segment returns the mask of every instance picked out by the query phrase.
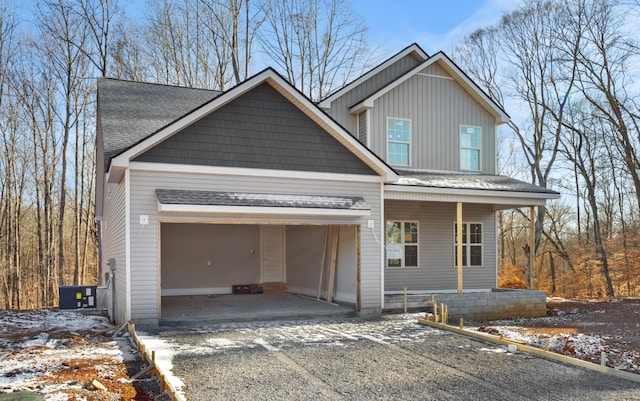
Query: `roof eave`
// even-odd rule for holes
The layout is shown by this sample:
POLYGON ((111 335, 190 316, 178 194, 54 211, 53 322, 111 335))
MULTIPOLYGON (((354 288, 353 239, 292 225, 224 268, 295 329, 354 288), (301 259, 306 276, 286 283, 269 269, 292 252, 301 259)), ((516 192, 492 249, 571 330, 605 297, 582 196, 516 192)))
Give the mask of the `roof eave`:
POLYGON ((349 111, 353 114, 359 113, 367 108, 372 108, 376 100, 414 76, 420 71, 432 64, 439 62, 446 66, 445 70, 447 70, 459 84, 469 91, 470 95, 475 99, 496 118, 496 124, 501 125, 510 122, 510 117, 498 104, 483 91, 443 52, 439 52, 407 72, 397 79, 361 101, 350 108, 349 111))
POLYGON ((397 180, 398 176, 393 169, 360 143, 306 97, 292 86, 282 77, 272 69, 268 68, 259 73, 200 107, 182 118, 174 122, 132 147, 112 158, 109 174, 109 182, 121 179, 121 168, 127 169, 131 160, 167 138, 199 120, 207 115, 257 86, 265 82, 270 85, 302 111, 360 159, 379 175, 384 182, 391 182, 397 180))
POLYGON ((472 203, 486 203, 506 205, 510 207, 541 206, 545 204, 547 200, 559 199, 561 194, 554 191, 546 192, 531 192, 500 190, 450 188, 390 184, 384 185, 385 199, 412 199, 419 200, 421 195, 427 195, 424 200, 457 201, 472 203), (404 194, 409 196, 400 196, 404 194))
POLYGON ((325 110, 330 109, 332 102, 354 87, 360 84, 376 74, 396 62, 400 59, 410 54, 415 53, 424 60, 428 59, 428 55, 417 43, 413 43, 396 54, 370 70, 353 81, 344 86, 328 96, 319 102, 317 106, 325 110))

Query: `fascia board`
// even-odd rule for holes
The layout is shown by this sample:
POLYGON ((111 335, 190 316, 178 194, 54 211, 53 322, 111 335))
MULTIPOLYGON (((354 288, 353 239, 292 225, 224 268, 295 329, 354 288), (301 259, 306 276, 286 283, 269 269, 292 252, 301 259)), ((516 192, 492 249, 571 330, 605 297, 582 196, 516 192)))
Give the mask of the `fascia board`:
POLYGON ((386 199, 394 199, 392 193, 419 193, 441 195, 448 195, 474 197, 508 198, 513 199, 547 200, 558 199, 562 196, 558 193, 542 193, 507 191, 485 190, 464 189, 454 188, 441 188, 414 186, 385 185, 384 187, 386 199))
POLYGON ((397 180, 398 176, 393 170, 381 160, 376 157, 353 137, 334 121, 321 111, 308 99, 294 88, 283 78, 272 69, 268 69, 214 99, 209 103, 181 119, 174 122, 157 133, 112 159, 111 168, 117 167, 128 168, 132 159, 181 130, 192 124, 241 95, 261 84, 267 82, 313 120, 321 126, 338 141, 345 146, 366 164, 383 177, 388 182, 397 180))
POLYGON ((341 96, 353 88, 356 87, 365 81, 396 62, 403 57, 414 52, 421 56, 424 61, 429 57, 418 45, 414 43, 405 49, 381 64, 361 76, 354 81, 348 84, 332 94, 318 103, 319 107, 326 110, 330 108, 333 100, 341 96))
POLYGON ((376 100, 416 75, 420 71, 429 66, 439 61, 445 63, 454 76, 454 80, 458 82, 462 82, 464 87, 470 88, 474 94, 471 95, 482 99, 482 100, 497 116, 496 120, 498 124, 503 124, 510 121, 509 116, 490 98, 483 92, 479 90, 476 84, 472 81, 453 63, 442 53, 438 53, 417 66, 386 86, 350 108, 349 111, 353 114, 368 108, 372 108, 376 100))
POLYGON ((391 182, 397 180, 398 176, 393 169, 377 157, 367 148, 351 135, 341 126, 323 112, 319 110, 317 106, 294 88, 280 76, 274 73, 268 80, 276 84, 275 89, 284 91, 279 91, 282 95, 288 98, 310 118, 322 127, 344 146, 345 146, 376 172, 382 175, 386 181, 391 182))
POLYGON ((163 204, 158 201, 158 213, 188 213, 211 214, 240 215, 268 215, 291 216, 311 216, 366 217, 372 215, 370 210, 331 209, 319 208, 269 207, 205 205, 177 204, 163 204))
POLYGON ((197 109, 186 116, 170 124, 156 133, 112 159, 111 164, 113 166, 127 168, 131 159, 132 159, 181 130, 192 124, 241 95, 264 82, 271 71, 266 70, 249 80, 244 82, 232 89, 215 98, 204 106, 197 109))

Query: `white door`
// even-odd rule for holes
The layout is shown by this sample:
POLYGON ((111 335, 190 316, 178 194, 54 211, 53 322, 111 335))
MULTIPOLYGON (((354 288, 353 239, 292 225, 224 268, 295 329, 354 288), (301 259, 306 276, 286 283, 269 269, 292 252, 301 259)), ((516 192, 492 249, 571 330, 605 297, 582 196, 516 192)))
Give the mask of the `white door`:
POLYGON ((283 226, 261 226, 261 261, 262 283, 277 282, 286 282, 285 271, 285 250, 285 242, 284 237, 285 231, 283 226))

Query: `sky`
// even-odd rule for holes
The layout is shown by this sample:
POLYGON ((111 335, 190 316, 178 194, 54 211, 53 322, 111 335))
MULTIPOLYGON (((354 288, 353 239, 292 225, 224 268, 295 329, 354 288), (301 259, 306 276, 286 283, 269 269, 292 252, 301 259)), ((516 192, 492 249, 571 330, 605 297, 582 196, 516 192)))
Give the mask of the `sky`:
MULTIPOLYGON (((369 43, 382 58, 386 58, 413 43, 417 43, 430 55, 442 50, 450 54, 453 46, 457 40, 479 28, 491 25, 499 21, 504 11, 512 9, 524 0, 358 0, 347 0, 356 12, 364 17, 369 28, 368 39, 369 43)), ((119 0, 120 6, 125 9, 128 16, 133 19, 144 14, 148 0, 119 0)), ((32 10, 35 0, 7 0, 8 4, 14 6, 19 14, 19 18, 25 22, 32 22, 32 10)))
POLYGON ((369 27, 369 43, 373 46, 380 46, 380 51, 384 54, 391 55, 412 43, 417 43, 430 55, 442 50, 450 54, 454 43, 465 35, 479 28, 491 25, 499 21, 504 11, 513 9, 523 0, 394 0, 351 0, 355 10, 365 18, 369 27))
MULTIPOLYGON (((441 50, 449 53, 455 40, 481 27, 488 26, 500 20, 503 11, 512 9, 524 0, 362 0, 347 0, 356 12, 364 17, 369 28, 368 40, 370 45, 378 50, 382 56, 386 58, 413 43, 417 43, 429 54, 434 54, 441 50)), ((126 8, 129 16, 134 19, 136 14, 143 14, 147 0, 121 0, 120 4, 126 8)))

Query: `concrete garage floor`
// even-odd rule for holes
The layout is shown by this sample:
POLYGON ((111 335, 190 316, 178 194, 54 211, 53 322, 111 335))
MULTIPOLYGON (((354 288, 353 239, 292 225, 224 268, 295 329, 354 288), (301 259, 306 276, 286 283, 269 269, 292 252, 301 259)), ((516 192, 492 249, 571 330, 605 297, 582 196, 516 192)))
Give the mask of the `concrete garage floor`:
POLYGON ((251 294, 179 296, 162 297, 160 325, 171 326, 179 326, 195 324, 260 320, 291 319, 304 319, 316 317, 338 317, 353 316, 355 312, 354 306, 332 304, 307 297, 283 292, 281 293, 251 294))

